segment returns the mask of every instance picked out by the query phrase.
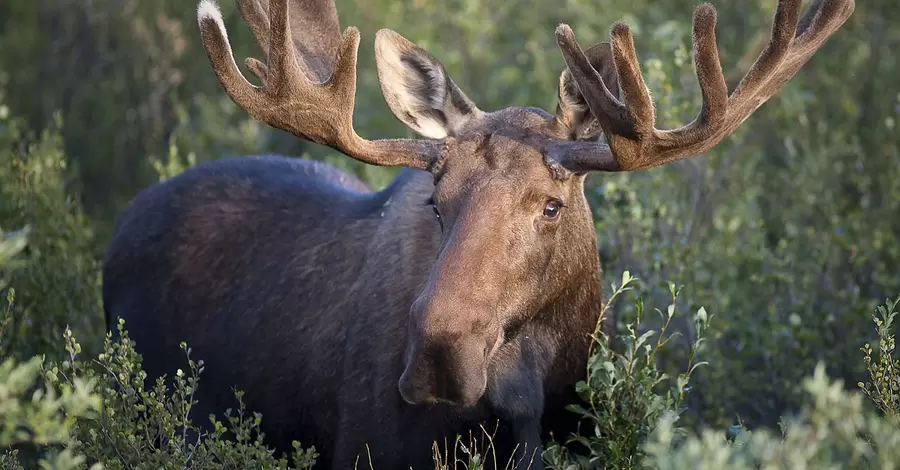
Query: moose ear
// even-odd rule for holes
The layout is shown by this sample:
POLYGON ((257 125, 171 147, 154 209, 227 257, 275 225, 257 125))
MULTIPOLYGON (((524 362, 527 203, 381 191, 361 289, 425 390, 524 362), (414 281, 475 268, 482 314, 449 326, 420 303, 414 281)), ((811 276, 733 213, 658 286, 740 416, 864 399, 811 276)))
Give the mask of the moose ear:
POLYGON ((453 82, 440 62, 427 52, 389 29, 382 29, 376 34, 375 45, 377 71, 383 96, 394 115, 411 129, 428 138, 439 139, 454 135, 471 119, 482 113, 453 82))
MULTIPOLYGON (((596 140, 602 132, 599 122, 589 108, 569 70, 565 68, 559 77, 558 104, 556 114, 556 120, 567 129, 571 140, 596 140)), ((619 91, 618 78, 614 63, 610 44, 606 41, 593 46, 585 51, 585 55, 593 67, 601 76, 606 86, 615 97, 619 99, 619 91)))

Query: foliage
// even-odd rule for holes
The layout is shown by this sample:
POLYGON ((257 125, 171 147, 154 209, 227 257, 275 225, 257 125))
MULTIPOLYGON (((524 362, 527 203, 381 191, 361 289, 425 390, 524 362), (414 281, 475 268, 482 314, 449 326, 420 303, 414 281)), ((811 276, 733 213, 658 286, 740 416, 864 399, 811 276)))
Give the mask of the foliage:
MULTIPOLYGON (((71 470, 84 468, 84 457, 75 454, 71 448, 70 430, 78 419, 89 417, 99 411, 99 397, 93 394, 93 380, 77 377, 64 384, 52 379, 45 367, 44 356, 35 356, 20 364, 6 353, 8 338, 9 311, 15 300, 15 289, 9 288, 6 297, 6 311, 0 323, 0 368, 0 449, 6 449, 0 456, 0 470, 25 470, 19 463, 19 450, 14 447, 26 444, 35 444, 44 447, 44 451, 37 461, 41 468, 47 470, 71 470)), ((0 273, 10 267, 14 255, 25 247, 24 234, 0 240, 0 273)), ((102 466, 92 466, 90 470, 101 470, 102 466)))
POLYGON ((0 365, 0 421, 0 447, 6 447, 25 442, 32 442, 43 445, 64 442, 75 419, 84 416, 98 408, 98 399, 91 394, 91 384, 80 378, 74 380, 71 387, 65 387, 59 396, 53 388, 39 388, 30 393, 31 399, 23 402, 20 398, 31 390, 42 371, 43 362, 41 356, 36 356, 21 364, 16 364, 15 359, 8 359, 0 365))
POLYGON ((69 192, 66 173, 67 161, 62 151, 59 130, 62 123, 58 121, 38 136, 30 136, 24 130, 22 120, 6 115, 0 121, 0 162, 0 227, 20 229, 5 236, 0 257, 5 258, 16 252, 15 264, 6 264, 0 276, 0 298, 6 297, 4 289, 15 288, 18 292, 15 304, 0 302, 0 309, 6 313, 6 337, 0 352, 27 358, 39 353, 55 357, 64 354, 57 335, 68 324, 90 341, 93 348, 99 345, 101 312, 99 289, 99 261, 93 249, 93 233, 76 197, 69 192))
POLYGON ((24 249, 27 243, 27 228, 16 232, 5 234, 0 229, 0 292, 6 291, 5 303, 0 303, 0 358, 5 358, 9 356, 11 351, 11 337, 12 308, 15 298, 15 289, 8 286, 7 278, 9 271, 21 265, 21 261, 15 258, 24 249))
MULTIPOLYGON (((885 29, 875 10, 894 18, 898 10, 879 10, 880 2, 860 3, 849 23, 826 47, 843 53, 841 62, 823 50, 774 98, 764 106, 734 135, 704 157, 641 174, 604 175, 589 196, 596 210, 596 224, 606 272, 629 270, 649 282, 637 286, 645 298, 657 301, 669 295, 662 279, 679 279, 689 287, 681 296, 684 308, 696 309, 698 305, 714 305, 721 318, 707 331, 708 344, 700 360, 715 358, 715 364, 695 375, 695 394, 688 398, 688 421, 720 427, 739 419, 752 426, 775 426, 781 413, 801 407, 805 394, 800 384, 821 360, 832 374, 850 385, 864 378, 864 364, 853 359, 859 346, 873 337, 865 318, 880 298, 893 293, 900 280, 900 226, 895 215, 900 208, 900 168, 887 162, 900 154, 893 123, 900 112, 900 97, 872 69, 857 69, 869 86, 886 91, 885 100, 862 113, 855 100, 866 100, 850 70, 869 53, 883 55, 883 44, 854 40, 845 35, 865 24, 874 28, 864 34, 892 42, 900 38, 885 29), (831 105, 829 97, 843 96, 831 105)), ((685 48, 690 30, 676 25, 653 32, 661 41, 649 41, 659 51, 674 49, 671 58, 645 57, 644 70, 658 103, 660 128, 688 122, 697 108, 696 80, 685 48)), ((675 321, 672 326, 686 341, 664 353, 667 372, 683 364, 694 331, 689 321, 675 321)), ((771 18, 750 16, 741 23, 743 29, 762 28, 771 18)), ((895 66, 878 61, 877 69, 895 66)))
MULTIPOLYGON (((14 359, 7 359, 0 366, 0 449, 28 443, 47 447, 39 462, 42 468, 57 470, 81 469, 85 460, 83 456, 76 455, 71 447, 70 431, 78 419, 87 418, 99 410, 99 397, 93 394, 91 381, 76 377, 71 383, 60 384, 51 380, 40 380, 46 372, 42 357, 36 356, 24 363, 17 365, 14 359), (66 446, 60 449, 58 445, 66 446)), ((14 451, 0 457, 0 468, 15 468, 18 451, 14 451)), ((91 466, 92 470, 99 470, 102 466, 91 466)))
MULTIPOLYGON (((120 322, 120 338, 114 341, 107 335, 101 351, 92 363, 79 359, 82 349, 69 327, 61 327, 63 341, 55 340, 49 349, 65 351, 58 361, 36 354, 19 364, 15 357, 22 354, 22 340, 12 326, 20 322, 20 297, 35 299, 35 295, 23 296, 12 286, 5 289, 5 303, 0 304, 0 443, 0 470, 17 470, 37 465, 46 470, 64 470, 87 469, 90 462, 90 470, 155 468, 217 469, 226 463, 242 468, 289 469, 287 458, 275 458, 265 446, 259 429, 261 417, 245 409, 237 391, 237 412, 226 411, 225 423, 214 421, 212 431, 201 430, 188 421, 195 403, 193 399, 203 364, 189 359, 189 373, 178 372, 169 391, 162 378, 146 390, 143 384, 146 375, 141 369, 141 361, 120 322)), ((46 288, 29 277, 48 278, 60 266, 46 265, 47 257, 28 256, 29 230, 21 230, 0 237, 0 278, 18 286, 46 288)), ((297 443, 292 458, 297 468, 310 468, 315 461, 315 449, 303 449, 297 443)), ((37 309, 32 316, 50 321, 58 318, 37 309)), ((65 246, 68 233, 62 232, 56 242, 65 246)), ((100 317, 99 308, 83 314, 100 317)), ((35 224, 40 228, 46 221, 40 218, 35 224)), ((52 331, 55 325, 48 324, 45 331, 52 331)))
MULTIPOLYGON (((55 470, 84 469, 87 462, 95 462, 91 469, 184 469, 257 468, 265 470, 282 470, 311 468, 317 456, 314 448, 304 449, 295 441, 291 467, 286 457, 276 458, 263 442, 264 435, 259 432, 262 416, 244 409, 241 392, 236 392, 237 411, 226 410, 224 423, 211 417, 212 430, 201 429, 190 421, 203 361, 192 361, 186 344, 182 346, 188 356, 189 371, 179 370, 169 390, 163 377, 150 387, 144 387, 145 372, 141 370, 141 360, 120 321, 119 338, 113 340, 107 335, 103 350, 92 363, 79 359, 81 347, 69 329, 65 329, 64 342, 69 358, 59 362, 45 362, 38 356, 18 366, 10 360, 0 366, 0 428, 0 448, 22 443, 38 445, 51 458, 41 463, 55 470), (42 382, 28 401, 22 400, 37 382, 42 382), (61 449, 46 447, 52 444, 64 444, 61 449)), ((0 468, 15 468, 16 454, 8 453, 0 462, 0 468)))
POLYGON ((900 296, 892 302, 888 300, 884 305, 877 308, 878 316, 872 314, 879 340, 879 351, 878 358, 873 362, 871 346, 867 343, 861 348, 864 353, 864 359, 871 381, 865 383, 859 382, 859 386, 862 390, 878 407, 881 411, 899 421, 900 421, 900 366, 894 356, 895 344, 895 336, 891 328, 897 313, 896 309, 900 301, 900 296))
MULTIPOLYGON (((103 462, 108 469, 190 468, 195 469, 216 469, 228 464, 240 468, 289 469, 287 458, 275 458, 263 442, 264 435, 258 432, 262 417, 245 409, 239 391, 235 392, 237 410, 226 410, 226 422, 210 418, 214 428, 210 431, 200 428, 191 422, 191 413, 196 401, 194 397, 203 368, 203 361, 190 359, 190 349, 182 343, 188 362, 188 371, 178 370, 172 381, 171 391, 167 389, 165 379, 161 377, 155 383, 145 386, 146 373, 141 369, 141 360, 124 328, 124 321, 120 320, 118 327, 119 337, 114 342, 108 334, 103 351, 95 361, 102 372, 97 377, 99 394, 102 398, 104 413, 98 417, 83 420, 75 430, 78 450, 91 458, 103 462), (234 438, 225 438, 229 432, 234 438)), ((308 468, 316 459, 315 449, 304 450, 295 442, 294 461, 298 468, 308 468)), ((69 373, 75 376, 93 376, 94 372, 87 363, 74 361, 69 363, 69 373)))
MULTIPOLYGON (((674 470, 727 468, 756 469, 893 468, 900 457, 900 420, 879 415, 863 405, 863 393, 847 391, 841 382, 827 377, 821 364, 802 386, 809 400, 798 415, 785 419, 780 437, 765 429, 750 431, 738 425, 730 438, 706 428, 697 434, 675 426, 695 363, 674 380, 661 373, 651 357, 673 337, 650 331, 637 336, 637 318, 622 337, 626 349, 620 354, 604 346, 609 340, 600 330, 587 379, 579 385, 586 405, 571 408, 585 418, 594 434, 575 436, 570 440, 583 445, 587 455, 569 455, 559 443, 550 442, 543 457, 551 469, 592 468, 674 470)), ((169 391, 161 379, 146 389, 140 360, 121 320, 116 341, 107 335, 103 352, 94 361, 95 367, 79 358, 81 348, 68 328, 63 336, 68 359, 53 364, 37 357, 18 365, 6 360, 0 367, 0 446, 24 442, 39 444, 43 454, 41 468, 60 470, 91 469, 140 468, 219 469, 227 462, 230 468, 290 469, 287 458, 275 458, 264 445, 264 436, 258 432, 261 416, 247 412, 241 403, 241 392, 236 392, 238 412, 227 411, 227 424, 215 420, 212 432, 201 430, 188 422, 203 362, 190 360, 190 349, 181 344, 188 358, 188 372, 178 371, 169 391)), ((489 458, 490 448, 476 453, 474 446, 458 440, 459 453, 468 459, 468 468, 481 469, 489 458)), ((295 441, 294 468, 312 468, 316 457, 315 449, 304 450, 295 441)), ((21 469, 15 450, 0 456, 0 469, 21 469)), ((626 273, 613 298, 628 290, 633 279, 626 273)), ((702 329, 708 319, 702 309, 694 318, 702 329)), ((664 318, 674 317, 674 301, 666 312, 657 311, 664 318)), ((671 286, 673 302, 679 291, 671 286)), ((893 311, 891 302, 882 314, 893 311)))
POLYGON ((661 470, 700 469, 716 469, 725 468, 738 470, 763 469, 768 470, 785 469, 894 469, 900 459, 900 427, 897 422, 880 417, 864 406, 862 394, 846 390, 840 380, 832 380, 827 377, 824 365, 819 364, 812 377, 804 380, 802 386, 811 404, 805 406, 799 415, 784 422, 782 435, 778 436, 768 430, 750 431, 741 428, 733 439, 727 441, 721 433, 706 430, 700 436, 691 436, 677 443, 672 428, 673 419, 669 416, 664 420, 646 446, 650 467, 661 470))
MULTIPOLYGON (((584 404, 572 404, 569 409, 581 416, 587 429, 594 432, 567 437, 566 444, 578 443, 587 454, 568 455, 567 448, 554 441, 549 445, 545 456, 553 468, 562 470, 594 468, 599 465, 619 469, 639 469, 644 458, 642 445, 664 416, 670 414, 679 415, 682 411, 682 401, 689 388, 690 375, 701 363, 693 363, 693 356, 702 346, 702 332, 706 329, 709 318, 704 308, 699 309, 694 319, 699 335, 692 348, 691 358, 684 373, 672 378, 657 368, 657 355, 673 335, 666 336, 666 331, 676 311, 676 302, 679 290, 670 284, 672 300, 665 313, 656 310, 665 323, 658 333, 651 329, 641 332, 643 316, 643 302, 639 296, 635 301, 637 317, 625 327, 625 334, 619 335, 624 351, 615 351, 606 332, 597 327, 594 333, 594 344, 599 348, 590 355, 585 380, 577 383, 576 388, 584 404)), ((604 309, 604 313, 620 293, 633 289, 628 285, 637 280, 625 271, 618 289, 613 285, 613 293, 604 309)))
MULTIPOLYGON (((846 389, 841 380, 832 380, 826 374, 824 364, 817 364, 813 374, 802 381, 804 403, 798 413, 782 418, 780 436, 765 427, 752 431, 741 425, 730 426, 727 433, 709 428, 691 430, 675 426, 681 415, 681 395, 689 392, 690 371, 696 366, 688 365, 688 373, 678 377, 676 387, 662 387, 663 393, 653 393, 659 383, 672 380, 658 370, 653 361, 637 360, 633 370, 627 359, 635 344, 645 337, 642 359, 647 357, 658 348, 646 341, 657 334, 651 331, 637 337, 634 326, 629 326, 624 356, 613 353, 614 361, 606 361, 610 354, 601 350, 592 357, 592 365, 606 377, 615 377, 620 380, 602 382, 600 387, 579 384, 588 405, 598 402, 600 406, 572 407, 588 420, 593 433, 574 436, 569 440, 584 444, 585 454, 570 456, 558 443, 550 443, 544 456, 551 469, 570 470, 590 468, 666 470, 709 469, 761 470, 794 469, 895 469, 900 459, 900 420, 894 411, 881 406, 884 415, 876 412, 863 400, 866 394, 880 406, 879 397, 846 389)), ((888 321, 876 322, 880 334, 889 344, 894 338, 888 321)), ((878 310, 883 318, 889 318, 898 302, 889 302, 878 310)), ((693 320, 702 326, 707 321, 705 312, 699 311, 693 320)), ((670 287, 674 299, 677 291, 670 287)), ((703 342, 701 334, 695 344, 703 342)), ((886 364, 889 360, 882 356, 881 361, 886 364)))
MULTIPOLYGON (((0 268, 11 269, 19 263, 14 263, 14 259, 25 247, 27 243, 28 228, 9 233, 5 233, 0 229, 0 268)), ((7 287, 7 281, 0 277, 0 289, 7 287)))

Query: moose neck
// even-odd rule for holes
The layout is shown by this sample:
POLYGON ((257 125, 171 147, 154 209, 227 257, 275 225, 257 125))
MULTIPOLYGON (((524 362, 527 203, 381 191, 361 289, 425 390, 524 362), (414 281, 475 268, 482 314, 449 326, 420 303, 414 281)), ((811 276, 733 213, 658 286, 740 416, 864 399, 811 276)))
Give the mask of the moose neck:
POLYGON ((610 321, 604 320, 603 325, 598 325, 603 305, 603 295, 601 281, 602 271, 595 237, 591 238, 580 246, 570 246, 566 248, 580 251, 573 254, 577 262, 569 273, 567 285, 554 300, 548 304, 543 313, 534 319, 535 329, 546 331, 550 334, 548 338, 556 351, 555 359, 550 371, 550 382, 566 386, 583 377, 592 335, 599 326, 609 331, 610 321))

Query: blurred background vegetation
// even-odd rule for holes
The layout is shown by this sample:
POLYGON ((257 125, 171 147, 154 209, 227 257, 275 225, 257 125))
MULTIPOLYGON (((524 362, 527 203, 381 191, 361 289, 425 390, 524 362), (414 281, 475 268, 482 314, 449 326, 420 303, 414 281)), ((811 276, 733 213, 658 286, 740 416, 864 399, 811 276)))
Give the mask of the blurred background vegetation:
MULTIPOLYGON (((784 88, 717 148, 692 160, 639 174, 590 176, 588 183, 607 286, 626 269, 641 279, 635 290, 655 306, 669 301, 669 279, 685 286, 678 299, 679 307, 693 312, 702 305, 713 316, 700 359, 711 363, 695 372, 686 398, 688 422, 721 428, 740 422, 749 427, 776 426, 783 413, 802 408, 803 380, 823 360, 827 374, 852 386, 866 377, 859 348, 876 338, 871 319, 876 306, 900 291, 900 62, 900 5, 890 0, 859 1, 852 17, 784 88)), ((376 189, 388 184, 395 170, 366 166, 336 153, 258 124, 229 100, 215 79, 199 40, 194 2, 183 0, 35 0, 0 2, 0 233, 28 234, 30 240, 19 261, 0 276, 0 289, 16 288, 16 303, 0 304, 0 315, 9 333, 0 344, 0 355, 25 359, 40 352, 53 357, 65 354, 61 333, 68 324, 90 354, 102 350, 102 310, 99 298, 99 263, 118 214, 139 190, 195 162, 246 154, 275 153, 327 160, 360 176, 376 189)), ((583 46, 606 40, 611 22, 624 18, 632 26, 645 77, 658 105, 659 127, 673 127, 693 119, 701 101, 690 57, 690 21, 697 0, 337 0, 342 26, 357 25, 362 32, 355 126, 367 138, 411 135, 391 114, 381 96, 374 67, 373 38, 379 27, 394 29, 438 57, 461 88, 485 111, 516 105, 555 109, 557 78, 563 66, 552 32, 560 21, 571 24, 583 46)), ((728 83, 734 87, 767 40, 776 0, 717 2, 719 50, 728 83)), ((236 57, 261 56, 231 1, 221 1, 236 57)), ((681 346, 661 357, 664 368, 678 369, 697 336, 691 321, 674 319, 681 346)), ((619 320, 633 317, 634 306, 626 302, 616 307, 619 320)))

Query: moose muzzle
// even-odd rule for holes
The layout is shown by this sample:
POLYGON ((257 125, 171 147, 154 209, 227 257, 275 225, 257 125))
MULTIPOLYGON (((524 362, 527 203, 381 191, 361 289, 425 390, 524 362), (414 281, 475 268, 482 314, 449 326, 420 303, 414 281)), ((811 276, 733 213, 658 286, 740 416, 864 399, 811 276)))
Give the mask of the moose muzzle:
POLYGON ((399 381, 399 390, 404 400, 411 404, 434 403, 446 403, 466 407, 475 405, 486 391, 488 354, 493 346, 479 335, 449 339, 438 338, 428 341, 420 347, 413 347, 404 371, 399 381))
MULTIPOLYGON (((446 325, 446 323, 426 320, 435 320, 434 315, 426 315, 425 328, 415 328, 407 353, 405 369, 399 380, 399 390, 402 397, 408 404, 442 403, 465 407, 474 406, 485 393, 487 385, 487 370, 490 359, 501 342, 500 328, 484 326, 480 328, 470 325, 466 328, 435 328, 435 323, 446 325)), ((455 316, 457 326, 461 317, 455 316)))

